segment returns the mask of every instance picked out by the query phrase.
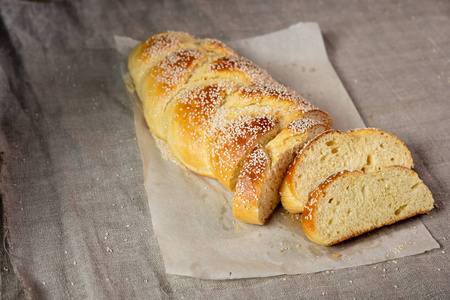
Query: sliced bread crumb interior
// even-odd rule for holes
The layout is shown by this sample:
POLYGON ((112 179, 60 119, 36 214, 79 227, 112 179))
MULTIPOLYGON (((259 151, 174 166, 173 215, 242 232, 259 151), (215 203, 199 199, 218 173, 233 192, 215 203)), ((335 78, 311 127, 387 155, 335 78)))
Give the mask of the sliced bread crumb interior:
POLYGON ((378 129, 360 129, 344 133, 334 130, 324 133, 312 141, 304 147, 288 171, 280 190, 281 200, 284 208, 292 213, 302 213, 311 192, 323 181, 331 175, 342 170, 360 170, 366 172, 372 172, 377 171, 386 166, 395 165, 400 165, 410 168, 414 165, 409 151, 405 145, 396 137, 388 133, 378 129))
POLYGON ((330 177, 319 186, 311 195, 302 216, 302 223, 305 233, 312 241, 324 245, 331 245, 383 226, 420 214, 426 213, 432 209, 434 203, 431 193, 415 172, 408 168, 397 166, 392 166, 373 173, 365 173, 358 171, 342 171, 330 177))

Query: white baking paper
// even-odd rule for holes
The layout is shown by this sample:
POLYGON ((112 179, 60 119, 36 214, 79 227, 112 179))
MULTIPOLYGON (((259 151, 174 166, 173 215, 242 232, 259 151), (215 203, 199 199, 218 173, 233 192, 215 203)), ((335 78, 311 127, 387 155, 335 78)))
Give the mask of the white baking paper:
MULTIPOLYGON (((145 183, 153 226, 168 273, 210 279, 225 279, 305 273, 364 265, 420 253, 440 247, 423 225, 418 217, 382 228, 332 247, 324 247, 309 241, 302 231, 300 219, 288 215, 282 208, 278 208, 267 224, 263 226, 246 224, 235 220, 232 214, 232 194, 217 181, 193 173, 163 158, 144 120, 138 99, 135 93, 132 97, 135 108, 135 126, 143 163, 145 183)), ((366 127, 328 59, 319 27, 316 23, 300 23, 286 29, 266 35, 227 43, 241 55, 250 59, 268 71, 275 79, 297 91, 316 106, 328 112, 333 118, 334 128, 344 130, 366 127)), ((125 61, 129 51, 138 42, 126 37, 116 37, 117 48, 125 61)))

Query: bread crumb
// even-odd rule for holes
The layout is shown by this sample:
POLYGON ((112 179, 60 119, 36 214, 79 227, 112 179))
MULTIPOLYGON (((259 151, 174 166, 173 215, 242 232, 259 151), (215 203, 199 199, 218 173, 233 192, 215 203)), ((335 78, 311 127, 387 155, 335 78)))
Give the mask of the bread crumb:
POLYGON ((109 247, 107 247, 106 250, 108 252, 113 252, 113 250, 109 247))
POLYGON ((338 258, 342 256, 341 254, 331 254, 330 257, 334 258, 338 258))
POLYGON ((283 249, 281 247, 280 252, 281 253, 283 253, 283 249))
POLYGON ((242 229, 238 224, 237 229, 237 231, 241 231, 242 229))
POLYGON ((296 246, 297 248, 301 247, 301 244, 297 244, 296 246))

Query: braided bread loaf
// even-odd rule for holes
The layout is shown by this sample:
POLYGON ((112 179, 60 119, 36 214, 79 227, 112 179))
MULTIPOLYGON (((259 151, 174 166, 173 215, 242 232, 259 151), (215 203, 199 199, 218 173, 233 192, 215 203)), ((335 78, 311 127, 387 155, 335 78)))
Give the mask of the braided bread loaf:
POLYGON ((217 179, 231 191, 235 191, 233 210, 236 219, 255 224, 264 224, 280 200, 278 190, 287 168, 299 150, 305 143, 331 127, 332 121, 328 114, 316 108, 298 94, 277 82, 264 71, 217 40, 207 39, 196 39, 189 34, 178 32, 164 32, 151 37, 137 46, 130 54, 128 67, 138 95, 141 100, 146 121, 155 136, 166 141, 174 156, 189 169, 199 174, 217 179))

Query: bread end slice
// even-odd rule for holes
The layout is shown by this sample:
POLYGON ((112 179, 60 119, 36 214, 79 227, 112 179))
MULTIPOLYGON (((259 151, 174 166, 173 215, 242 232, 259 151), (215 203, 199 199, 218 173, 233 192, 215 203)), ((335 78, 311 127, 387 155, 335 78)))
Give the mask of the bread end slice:
POLYGON ((306 205, 302 218, 302 225, 305 233, 309 239, 319 244, 330 246, 380 227, 421 214, 427 213, 433 208, 434 202, 431 193, 415 172, 408 168, 401 166, 391 166, 374 173, 364 173, 360 171, 341 171, 331 176, 319 185, 317 189, 312 193, 306 205))
POLYGON ((260 225, 264 224, 280 201, 279 188, 288 167, 293 160, 300 149, 310 140, 321 133, 329 129, 327 125, 323 124, 318 121, 305 118, 301 118, 292 122, 285 128, 273 139, 265 145, 258 144, 245 160, 236 183, 233 200, 233 209, 235 217, 241 221, 260 225))

